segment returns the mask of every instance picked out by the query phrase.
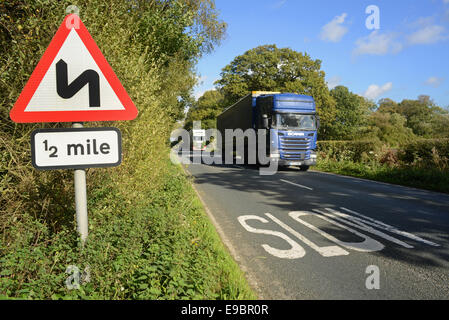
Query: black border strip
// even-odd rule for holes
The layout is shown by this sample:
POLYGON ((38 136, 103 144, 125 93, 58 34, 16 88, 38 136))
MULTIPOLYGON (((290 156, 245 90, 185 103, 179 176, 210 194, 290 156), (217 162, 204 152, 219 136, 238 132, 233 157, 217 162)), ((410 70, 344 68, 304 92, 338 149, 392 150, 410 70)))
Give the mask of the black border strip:
POLYGON ((122 137, 121 132, 118 128, 112 127, 101 127, 99 128, 52 128, 38 129, 34 130, 31 134, 31 159, 33 167, 39 170, 47 170, 70 169, 75 169, 98 168, 102 168, 119 166, 122 161, 122 137), (76 165, 48 166, 43 167, 36 164, 35 154, 35 136, 37 133, 70 132, 81 132, 84 131, 114 131, 117 133, 118 143, 118 148, 119 158, 116 163, 98 164, 76 165))

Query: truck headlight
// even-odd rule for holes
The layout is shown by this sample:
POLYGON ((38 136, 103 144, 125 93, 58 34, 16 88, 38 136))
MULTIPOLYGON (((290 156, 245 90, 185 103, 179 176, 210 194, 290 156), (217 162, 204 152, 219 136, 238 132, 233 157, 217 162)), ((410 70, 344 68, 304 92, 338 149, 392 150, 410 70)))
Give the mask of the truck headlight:
POLYGON ((313 159, 317 159, 317 154, 315 153, 311 153, 310 158, 313 159))
POLYGON ((270 158, 280 158, 280 154, 278 153, 271 153, 270 156, 270 158))

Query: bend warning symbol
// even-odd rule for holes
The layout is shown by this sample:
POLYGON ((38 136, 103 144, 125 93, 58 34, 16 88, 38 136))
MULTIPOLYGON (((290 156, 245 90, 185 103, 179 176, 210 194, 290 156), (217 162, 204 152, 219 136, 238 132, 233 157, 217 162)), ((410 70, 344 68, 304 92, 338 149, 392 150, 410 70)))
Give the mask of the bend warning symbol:
POLYGON ((137 117, 137 109, 86 28, 77 15, 71 14, 65 18, 9 114, 13 122, 73 122, 96 121, 131 120, 137 117))
POLYGON ((60 97, 67 99, 71 98, 78 92, 87 84, 89 84, 89 107, 100 107, 100 95, 99 80, 99 76, 97 72, 93 70, 86 70, 68 86, 68 78, 67 65, 61 58, 56 65, 56 80, 57 92, 60 97))

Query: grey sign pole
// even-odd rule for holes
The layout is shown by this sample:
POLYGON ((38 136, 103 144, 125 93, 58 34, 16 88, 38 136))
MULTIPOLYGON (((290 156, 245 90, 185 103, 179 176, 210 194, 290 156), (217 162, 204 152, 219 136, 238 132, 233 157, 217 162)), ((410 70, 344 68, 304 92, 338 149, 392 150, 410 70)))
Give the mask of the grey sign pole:
MULTIPOLYGON (((87 239, 88 233, 88 223, 87 200, 86 175, 85 169, 76 169, 74 172, 75 203, 76 210, 76 214, 77 230, 80 236, 83 247, 87 239)), ((71 5, 66 8, 66 14, 74 13, 79 16, 79 10, 77 6, 71 5)), ((83 123, 73 123, 72 128, 83 128, 83 123)))
MULTIPOLYGON (((83 169, 78 169, 74 171, 75 202, 76 212, 77 230, 80 235, 81 239, 82 245, 84 245, 87 239, 88 233, 88 217, 87 206, 86 175, 86 171, 83 169)), ((72 128, 81 128, 83 127, 82 123, 73 123, 72 128)))

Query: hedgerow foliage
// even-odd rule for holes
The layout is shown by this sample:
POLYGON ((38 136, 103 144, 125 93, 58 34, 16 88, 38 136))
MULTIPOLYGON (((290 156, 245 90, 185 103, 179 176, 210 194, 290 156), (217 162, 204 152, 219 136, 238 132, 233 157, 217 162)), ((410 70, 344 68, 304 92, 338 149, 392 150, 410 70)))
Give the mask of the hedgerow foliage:
MULTIPOLYGON (((39 127, 68 126, 59 124, 16 125, 9 118, 9 111, 14 103, 63 19, 67 5, 74 4, 80 8, 80 17, 139 109, 140 114, 138 120, 131 123, 123 123, 119 125, 124 130, 125 157, 134 156, 144 150, 156 164, 160 153, 160 146, 164 145, 173 121, 180 117, 184 108, 182 96, 188 96, 195 82, 193 67, 198 57, 220 40, 224 31, 222 22, 218 21, 213 3, 208 0, 164 1, 97 1, 7 0, 0 3, 0 147, 1 174, 0 187, 1 192, 0 210, 7 212, 23 211, 35 215, 48 216, 57 229, 59 216, 72 211, 71 203, 67 198, 71 193, 71 175, 69 171, 37 172, 31 168, 29 137, 32 130, 39 127), (143 126, 137 137, 130 138, 135 126, 143 126)), ((6 219, 10 215, 1 214, 1 220, 6 219)))
MULTIPOLYGON (((185 177, 168 160, 168 137, 174 123, 182 114, 196 80, 194 69, 197 59, 204 53, 211 51, 224 35, 226 25, 219 20, 212 0, 161 0, 129 1, 117 0, 99 1, 8 0, 0 2, 0 296, 31 298, 239 298, 241 277, 220 247, 203 214, 185 177), (116 168, 87 170, 90 234, 84 251, 80 249, 74 223, 74 205, 73 172, 69 170, 39 171, 32 168, 30 158, 30 134, 33 129, 45 127, 69 127, 71 124, 15 124, 9 118, 9 112, 66 14, 65 8, 73 4, 80 8, 80 17, 139 110, 138 119, 129 122, 89 123, 84 125, 96 127, 112 125, 122 130, 124 152, 122 165, 116 168), (64 283, 66 267, 71 264, 91 268, 91 282, 78 291, 68 291, 64 283)), ((248 291, 242 297, 249 298, 248 291)))
POLYGON ((405 143, 394 149, 378 140, 352 141, 318 141, 317 146, 319 156, 317 169, 332 172, 364 178, 409 186, 449 193, 449 139, 421 139, 409 143, 405 143))
POLYGON ((402 146, 398 152, 398 159, 407 165, 418 166, 422 168, 437 168, 441 170, 447 170, 449 167, 449 139, 420 139, 402 146))
POLYGON ((317 150, 321 158, 324 158, 335 161, 351 161, 358 162, 365 161, 369 159, 374 159, 380 148, 381 147, 379 141, 375 140, 366 140, 362 141, 317 141, 317 150))

